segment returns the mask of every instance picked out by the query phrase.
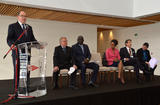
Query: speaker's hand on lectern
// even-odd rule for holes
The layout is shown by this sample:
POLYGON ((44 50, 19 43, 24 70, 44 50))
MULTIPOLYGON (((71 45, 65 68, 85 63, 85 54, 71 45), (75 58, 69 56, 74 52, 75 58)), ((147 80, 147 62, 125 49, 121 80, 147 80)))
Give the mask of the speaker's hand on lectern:
POLYGON ((28 71, 32 71, 32 66, 30 65, 28 65, 28 71))
POLYGON ((42 45, 40 45, 40 49, 43 49, 45 47, 42 45))
POLYGON ((53 69, 53 72, 57 72, 59 69, 58 65, 57 67, 56 65, 53 69))

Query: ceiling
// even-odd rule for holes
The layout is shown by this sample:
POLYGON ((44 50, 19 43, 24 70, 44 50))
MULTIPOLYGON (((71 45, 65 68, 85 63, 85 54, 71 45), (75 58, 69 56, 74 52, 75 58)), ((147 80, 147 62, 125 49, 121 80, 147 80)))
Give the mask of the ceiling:
POLYGON ((67 22, 81 23, 90 24, 100 25, 107 26, 111 26, 126 27, 130 27, 137 26, 141 25, 152 24, 158 21, 160 21, 160 14, 153 16, 144 17, 140 18, 129 18, 121 17, 107 16, 103 16, 90 14, 80 13, 76 13, 64 11, 50 10, 46 9, 34 8, 22 6, 8 4, 0 3, 0 15, 11 16, 17 16, 17 13, 22 10, 26 12, 27 13, 27 17, 30 18, 36 19, 53 20, 67 22))
POLYGON ((156 22, 159 22, 160 20, 160 13, 155 13, 157 14, 151 14, 146 16, 140 17, 139 18, 144 20, 148 20, 156 22))

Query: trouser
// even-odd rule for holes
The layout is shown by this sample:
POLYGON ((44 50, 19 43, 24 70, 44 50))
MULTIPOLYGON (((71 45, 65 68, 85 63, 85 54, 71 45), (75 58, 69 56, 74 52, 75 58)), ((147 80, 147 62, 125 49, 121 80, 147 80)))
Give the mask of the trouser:
MULTIPOLYGON (((59 70, 55 72, 53 72, 53 85, 56 87, 58 87, 58 77, 60 76, 58 76, 60 72, 60 70, 64 69, 68 69, 69 71, 70 67, 59 67, 59 70)), ((75 86, 76 84, 76 76, 77 70, 75 70, 71 75, 70 85, 75 86)))
POLYGON ((99 70, 99 65, 93 62, 86 64, 83 63, 79 66, 78 67, 81 71, 82 84, 86 84, 86 79, 85 74, 86 76, 85 72, 86 74, 86 68, 89 68, 93 70, 93 74, 91 78, 91 80, 94 84, 95 83, 97 79, 97 75, 99 70))
POLYGON ((146 79, 146 80, 150 80, 151 75, 154 75, 154 72, 157 66, 157 64, 153 69, 148 66, 149 65, 145 63, 141 63, 139 66, 142 71, 143 69, 143 74, 145 75, 146 79))
POLYGON ((137 58, 130 58, 130 60, 122 63, 124 64, 122 65, 127 66, 133 66, 134 68, 135 73, 136 71, 136 77, 138 80, 139 76, 139 60, 138 62, 137 58))
MULTIPOLYGON (((20 65, 19 59, 19 55, 18 50, 16 53, 16 50, 12 50, 12 57, 14 72, 14 74, 13 78, 14 76, 13 82, 14 92, 16 88, 18 91, 19 85, 19 79, 20 69, 19 65, 20 65), (17 59, 17 64, 16 62, 17 59)), ((27 81, 26 86, 27 84, 27 91, 30 83, 30 72, 27 72, 27 81)), ((28 63, 30 60, 30 56, 28 59, 28 63)))

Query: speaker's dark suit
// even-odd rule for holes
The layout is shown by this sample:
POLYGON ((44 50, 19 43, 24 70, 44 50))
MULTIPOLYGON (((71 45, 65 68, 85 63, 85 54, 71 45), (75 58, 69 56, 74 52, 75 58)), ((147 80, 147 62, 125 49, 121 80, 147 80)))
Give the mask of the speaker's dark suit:
MULTIPOLYGON (((18 38, 21 34, 22 34, 23 30, 18 22, 15 23, 11 24, 10 24, 8 28, 8 31, 7 42, 10 47, 18 38)), ((32 27, 28 25, 28 30, 25 34, 25 35, 22 36, 21 39, 19 39, 16 44, 16 45, 19 44, 27 42, 36 41, 36 40, 33 34, 32 27)), ((14 81, 15 83, 16 74, 15 76, 16 70, 16 51, 14 50, 12 50, 12 57, 14 69, 14 81)), ((19 76, 19 68, 18 70, 18 78, 19 76)), ((18 80, 17 82, 19 83, 18 80)))
POLYGON ((93 70, 93 74, 91 80, 93 82, 95 82, 97 78, 97 74, 99 69, 99 65, 93 62, 87 64, 83 63, 84 59, 88 58, 89 60, 91 57, 90 51, 87 45, 85 44, 83 44, 83 50, 85 51, 82 51, 82 49, 78 43, 72 46, 73 51, 73 55, 75 59, 75 64, 79 67, 77 68, 81 70, 82 83, 85 84, 86 82, 85 78, 86 68, 91 68, 93 70))
POLYGON ((132 56, 134 57, 130 57, 130 55, 126 47, 124 47, 120 49, 120 56, 124 66, 134 66, 134 69, 136 73, 136 77, 139 78, 139 64, 137 59, 136 56, 135 50, 132 48, 131 47, 132 56), (124 58, 129 58, 129 61, 124 61, 124 58))
MULTIPOLYGON (((23 30, 18 22, 12 24, 10 24, 8 30, 7 42, 10 47, 18 38, 23 31, 23 30)), ((21 39, 17 41, 16 45, 17 44, 18 44, 26 42, 36 41, 36 40, 33 34, 32 28, 29 24, 28 27, 28 29, 25 35, 23 35, 21 39)))
MULTIPOLYGON (((72 54, 72 49, 70 47, 66 46, 65 52, 61 46, 56 46, 58 47, 55 47, 53 59, 53 63, 54 67, 57 66, 59 67, 59 70, 58 71, 53 73, 54 85, 57 86, 58 86, 58 75, 61 69, 68 69, 74 65, 75 65, 75 61, 72 54)), ((78 70, 75 70, 75 72, 71 74, 71 80, 70 85, 75 85, 76 79, 76 71, 78 70)))

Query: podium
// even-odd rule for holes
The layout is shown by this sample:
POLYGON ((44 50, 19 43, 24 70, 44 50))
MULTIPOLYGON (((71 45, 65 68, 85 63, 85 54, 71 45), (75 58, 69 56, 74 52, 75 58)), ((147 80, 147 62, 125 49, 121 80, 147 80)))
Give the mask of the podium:
POLYGON ((19 60, 19 75, 18 94, 18 98, 24 98, 39 97, 47 94, 46 83, 45 79, 46 61, 46 49, 47 43, 43 42, 39 42, 35 41, 33 42, 29 42, 20 44, 17 46, 18 50, 19 60))

